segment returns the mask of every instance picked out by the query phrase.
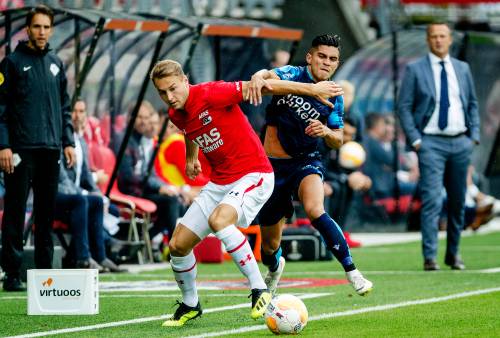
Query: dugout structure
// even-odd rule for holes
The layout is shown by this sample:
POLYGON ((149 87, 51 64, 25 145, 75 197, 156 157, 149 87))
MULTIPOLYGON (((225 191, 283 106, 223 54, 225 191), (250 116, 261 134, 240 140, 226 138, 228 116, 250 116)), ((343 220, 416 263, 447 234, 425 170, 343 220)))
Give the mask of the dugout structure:
MULTIPOLYGON (((172 17, 142 13, 130 14, 96 10, 55 8, 54 32, 49 45, 65 63, 68 80, 68 90, 73 102, 80 97, 86 101, 88 113, 107 121, 111 142, 116 142, 116 124, 127 124, 117 146, 118 151, 116 164, 107 189, 108 196, 113 184, 140 106, 145 98, 158 107, 162 105, 149 78, 149 73, 156 61, 166 58, 175 59, 182 64, 192 83, 221 79, 228 80, 244 79, 255 71, 262 68, 262 63, 255 62, 267 55, 268 42, 283 49, 290 49, 293 55, 303 34, 302 30, 284 28, 258 21, 202 18, 197 17, 189 18, 172 17)), ((25 18, 30 7, 3 11, 0 20, 0 59, 13 51, 19 40, 26 39, 25 28, 25 18)), ((154 155, 149 166, 151 171, 154 155)), ((167 127, 165 121, 162 131, 167 127)))

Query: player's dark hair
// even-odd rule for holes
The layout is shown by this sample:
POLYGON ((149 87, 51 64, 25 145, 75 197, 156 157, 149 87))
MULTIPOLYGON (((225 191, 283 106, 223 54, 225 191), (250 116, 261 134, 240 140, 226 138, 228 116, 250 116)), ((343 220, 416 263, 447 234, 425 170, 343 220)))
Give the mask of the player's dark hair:
POLYGON ((340 38, 338 35, 324 34, 325 35, 320 35, 315 37, 312 41, 311 46, 312 49, 321 45, 332 46, 338 48, 340 51, 340 38))
POLYGON ((54 20, 54 13, 50 7, 43 5, 38 5, 35 7, 31 8, 26 17, 26 26, 30 26, 32 22, 33 17, 37 14, 42 14, 48 16, 50 20, 51 26, 53 26, 54 20))

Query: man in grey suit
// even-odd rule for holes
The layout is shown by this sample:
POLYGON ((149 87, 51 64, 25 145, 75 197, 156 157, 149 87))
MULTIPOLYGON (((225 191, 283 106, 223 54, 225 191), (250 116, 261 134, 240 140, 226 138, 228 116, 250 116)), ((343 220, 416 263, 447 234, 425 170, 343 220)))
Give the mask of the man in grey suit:
POLYGON ((438 219, 442 206, 441 192, 444 185, 447 192, 447 208, 448 212, 447 243, 445 258, 445 264, 456 270, 464 270, 465 266, 459 254, 460 235, 464 222, 464 207, 467 169, 474 144, 479 144, 479 123, 478 106, 472 77, 468 64, 449 56, 449 48, 452 43, 451 29, 444 23, 432 23, 427 28, 427 41, 430 51, 428 55, 409 64, 406 68, 399 95, 398 109, 402 126, 410 143, 418 154, 421 174, 422 208, 421 223, 424 270, 440 270, 436 260, 438 245, 438 219))

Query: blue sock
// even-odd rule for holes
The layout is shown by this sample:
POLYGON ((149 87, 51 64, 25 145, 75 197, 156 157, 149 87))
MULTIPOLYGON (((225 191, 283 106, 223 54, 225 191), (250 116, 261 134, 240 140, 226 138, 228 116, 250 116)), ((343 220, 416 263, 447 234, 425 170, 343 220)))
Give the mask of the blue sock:
POLYGON ((282 252, 281 245, 277 250, 270 255, 266 255, 261 248, 261 254, 262 262, 271 272, 275 272, 278 268, 279 264, 279 260, 282 254, 282 252))
POLYGON ((319 231, 327 247, 341 264, 346 272, 357 269, 354 264, 346 241, 340 228, 334 220, 326 213, 324 213, 318 218, 312 221, 313 226, 319 231))

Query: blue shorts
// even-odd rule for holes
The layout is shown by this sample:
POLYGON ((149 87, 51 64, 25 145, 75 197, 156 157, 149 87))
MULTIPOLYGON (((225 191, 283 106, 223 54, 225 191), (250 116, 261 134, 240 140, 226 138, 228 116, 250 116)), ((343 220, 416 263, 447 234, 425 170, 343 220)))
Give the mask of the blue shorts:
POLYGON ((273 193, 269 199, 262 208, 258 217, 259 221, 262 226, 267 226, 275 224, 284 217, 290 218, 293 214, 294 210, 293 205, 293 200, 298 200, 298 190, 301 182, 307 175, 316 174, 320 176, 322 180, 324 175, 322 163, 316 156, 315 158, 285 159, 281 159, 269 158, 273 167, 275 175, 275 181, 273 193))

